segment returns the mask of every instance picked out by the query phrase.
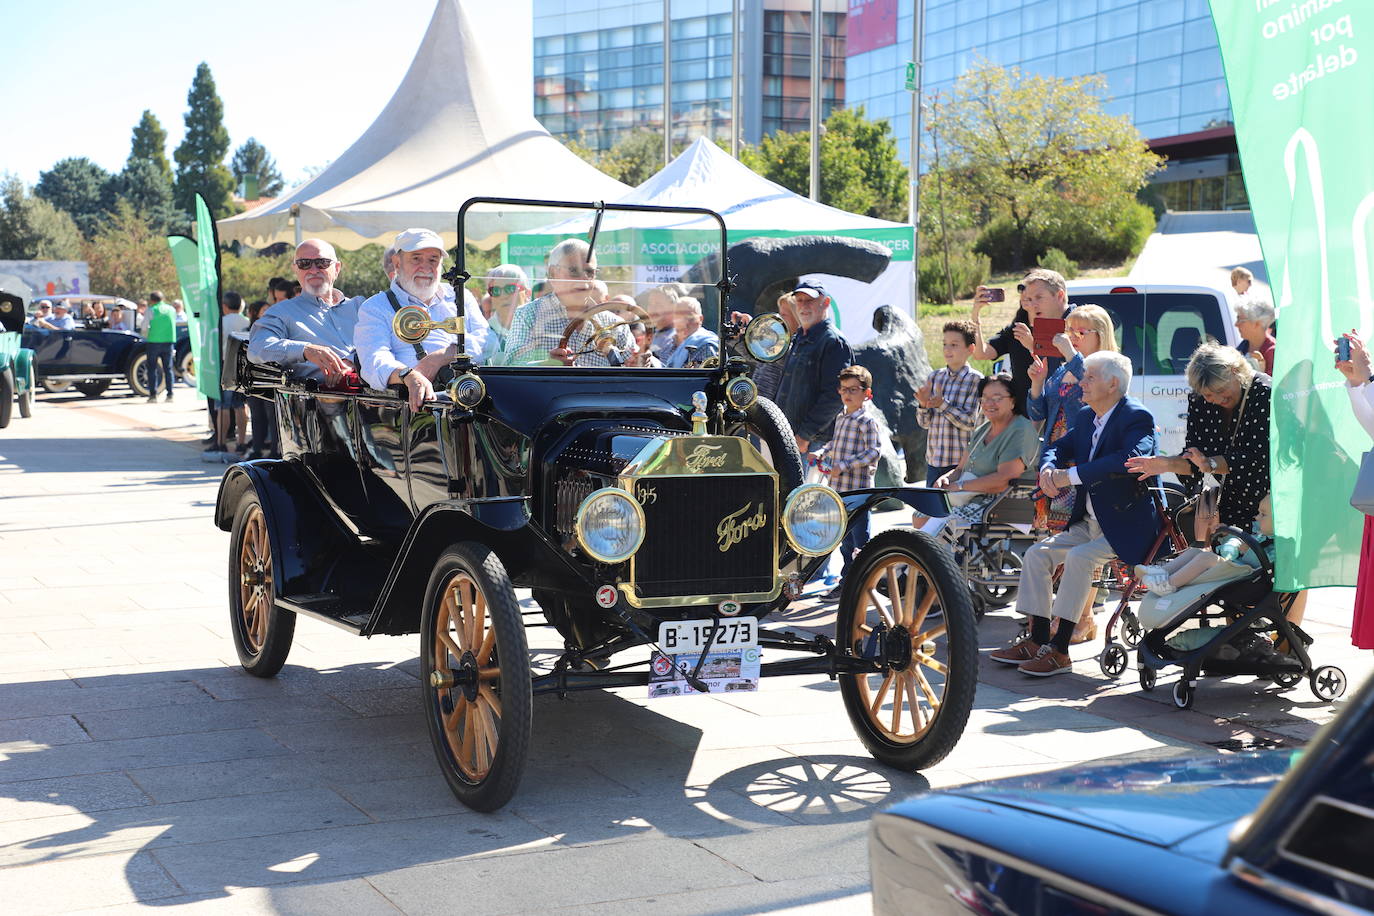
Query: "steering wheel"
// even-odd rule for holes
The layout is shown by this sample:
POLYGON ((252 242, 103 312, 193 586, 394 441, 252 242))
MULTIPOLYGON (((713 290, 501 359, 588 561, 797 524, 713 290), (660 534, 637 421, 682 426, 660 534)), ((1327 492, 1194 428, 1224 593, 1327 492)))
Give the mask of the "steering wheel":
POLYGON ((576 353, 569 354, 572 358, 598 352, 601 344, 608 342, 610 332, 623 327, 628 327, 637 322, 647 321, 649 317, 646 311, 638 306, 633 306, 626 309, 636 316, 633 320, 622 320, 606 325, 602 325, 587 317, 581 316, 573 319, 566 325, 558 344, 558 349, 567 349, 571 337, 585 324, 590 323, 593 328, 588 347, 576 353))

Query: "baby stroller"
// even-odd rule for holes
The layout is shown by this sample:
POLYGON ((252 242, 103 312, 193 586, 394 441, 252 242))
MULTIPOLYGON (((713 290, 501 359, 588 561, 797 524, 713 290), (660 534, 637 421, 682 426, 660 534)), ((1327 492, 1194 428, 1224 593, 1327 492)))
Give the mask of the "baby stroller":
POLYGON ((1312 638, 1285 618, 1294 596, 1279 596, 1273 591, 1274 570, 1260 542, 1248 532, 1224 525, 1212 535, 1213 548, 1225 537, 1240 538, 1259 563, 1258 569, 1231 562, 1217 566, 1167 596, 1149 595, 1136 613, 1146 632, 1136 651, 1140 685, 1147 691, 1154 689, 1159 671, 1174 665, 1182 669, 1182 676, 1173 689, 1173 703, 1183 710, 1193 705, 1196 681, 1203 676, 1229 677, 1243 675, 1265 678, 1286 689, 1306 678, 1315 697, 1328 702, 1344 694, 1348 681, 1342 669, 1328 665, 1315 668, 1307 652, 1312 638), (1289 654, 1279 654, 1263 635, 1272 632, 1289 647, 1289 654))

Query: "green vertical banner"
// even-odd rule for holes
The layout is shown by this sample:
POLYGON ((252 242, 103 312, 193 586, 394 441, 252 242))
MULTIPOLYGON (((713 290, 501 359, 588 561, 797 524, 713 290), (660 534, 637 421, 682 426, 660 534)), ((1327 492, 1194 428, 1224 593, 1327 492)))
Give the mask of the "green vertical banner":
POLYGON ((1211 0, 1233 112, 1242 168, 1279 315, 1270 448, 1277 541, 1277 587, 1283 590, 1355 584, 1363 516, 1348 505, 1361 453, 1369 448, 1369 439, 1351 415, 1343 379, 1334 368, 1334 337, 1354 327, 1368 337, 1374 330, 1370 237, 1374 207, 1374 120, 1365 111, 1374 95, 1374 4, 1352 0, 1211 0))
POLYGON ((196 219, 201 313, 202 317, 200 361, 197 365, 197 388, 207 397, 218 400, 220 396, 220 353, 219 336, 221 313, 219 302, 219 271, 220 263, 217 230, 204 199, 196 194, 196 219))
POLYGON ((200 288, 200 263, 196 242, 186 235, 167 236, 181 291, 181 297, 186 306, 188 336, 194 363, 198 368, 202 365, 201 354, 202 341, 201 330, 205 317, 202 313, 203 305, 200 288))

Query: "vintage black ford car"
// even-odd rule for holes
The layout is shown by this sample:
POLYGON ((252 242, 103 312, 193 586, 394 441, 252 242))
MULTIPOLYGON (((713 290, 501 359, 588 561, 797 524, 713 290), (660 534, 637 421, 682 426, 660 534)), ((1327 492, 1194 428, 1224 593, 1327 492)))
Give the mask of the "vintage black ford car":
MULTIPOLYGON (((783 357, 789 338, 778 317, 761 315, 727 338, 735 348, 714 365, 681 369, 587 368, 576 366, 474 366, 464 354, 462 313, 444 325, 457 335, 459 354, 445 392, 416 412, 398 393, 357 387, 327 390, 237 357, 240 389, 276 401, 284 458, 235 464, 222 479, 214 520, 231 535, 229 562, 230 619, 242 666, 256 676, 274 676, 286 661, 298 616, 317 618, 363 635, 420 633, 423 704, 438 762, 457 798, 477 810, 497 809, 515 793, 528 749, 533 694, 643 685, 651 697, 758 688, 759 677, 822 672, 838 679, 855 729, 876 758, 906 770, 931 765, 949 753, 966 724, 975 689, 976 639, 973 608, 946 549, 910 530, 882 533, 868 544, 850 571, 833 636, 796 633, 773 623, 868 507, 893 496, 928 514, 947 514, 943 493, 916 488, 843 493, 803 482, 802 466, 787 422, 750 379, 753 364, 783 357), (530 588, 548 624, 561 635, 566 650, 553 666, 532 670, 516 588, 530 588)), ((459 233, 474 206, 575 208, 594 215, 590 235, 594 264, 602 216, 707 220, 724 243, 724 223, 711 211, 478 199, 460 210, 459 233)), ((399 310, 394 325, 401 339, 421 340, 436 325, 421 309, 399 310)), ((730 286, 726 265, 702 292, 719 306, 730 286)), ((470 279, 461 256, 451 282, 470 279)))

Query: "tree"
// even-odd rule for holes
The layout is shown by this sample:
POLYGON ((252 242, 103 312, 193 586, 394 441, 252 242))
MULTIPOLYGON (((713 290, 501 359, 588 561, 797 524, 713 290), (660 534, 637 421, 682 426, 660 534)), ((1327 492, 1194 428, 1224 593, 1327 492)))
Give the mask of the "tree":
POLYGON ((113 213, 117 208, 117 202, 122 199, 128 202, 145 220, 154 232, 165 234, 175 228, 180 229, 185 218, 175 210, 173 203, 173 190, 170 182, 166 180, 154 160, 145 158, 131 158, 123 171, 108 183, 107 210, 113 213))
POLYGON ((106 186, 111 176, 104 169, 85 157, 73 157, 60 160, 50 170, 40 173, 39 181, 34 188, 34 193, 49 202, 57 209, 68 213, 85 236, 90 237, 96 232, 104 215, 106 186))
POLYGON ((236 186, 244 181, 245 176, 256 176, 257 197, 276 197, 282 190, 285 184, 274 161, 265 148, 255 138, 251 137, 236 150, 231 163, 231 167, 236 186))
MULTIPOLYGON (((836 109, 826 121, 821 140, 821 162, 820 201, 847 211, 902 222, 907 218, 907 168, 901 164, 889 123, 885 119, 873 120, 867 119, 863 105, 855 109, 836 109)), ((764 138, 757 148, 747 146, 741 150, 741 161, 763 176, 800 194, 810 193, 810 134, 778 132, 764 138)))
POLYGON ((232 193, 234 178, 223 162, 229 148, 229 136, 223 124, 223 106, 208 65, 202 62, 198 67, 187 97, 188 107, 185 117, 186 133, 173 155, 177 164, 174 198, 177 207, 188 213, 194 212, 196 192, 204 197, 212 216, 217 219, 233 213, 232 193))
POLYGON ((1130 200, 1161 163, 1126 116, 1109 116, 1102 107, 1103 78, 1095 75, 1066 80, 1030 74, 982 62, 958 79, 950 101, 933 107, 928 130, 941 138, 947 207, 980 214, 980 224, 1005 214, 1011 226, 1009 263, 1017 270, 1024 265, 1027 239, 1036 230, 1074 225, 1090 225, 1097 216, 1120 211, 1122 199, 1130 200))
POLYGON ((149 291, 176 289, 178 282, 168 245, 163 235, 152 230, 144 219, 127 200, 120 199, 100 230, 84 247, 84 258, 88 264, 92 289, 133 299, 146 296, 149 291))
POLYGON ((55 209, 49 201, 30 194, 20 178, 7 174, 0 181, 0 259, 13 260, 80 260, 82 236, 68 213, 55 209))
POLYGON ((139 160, 146 160, 152 162, 169 188, 173 182, 173 173, 166 155, 167 134, 157 118, 150 110, 144 110, 140 121, 133 129, 131 149, 125 168, 139 160))
MULTIPOLYGON (((625 135, 608 150, 598 151, 577 140, 564 141, 568 149, 606 174, 631 186, 638 186, 663 167, 663 137, 660 131, 649 129, 637 129, 625 135)), ((675 144, 674 155, 685 148, 685 144, 675 144)))

